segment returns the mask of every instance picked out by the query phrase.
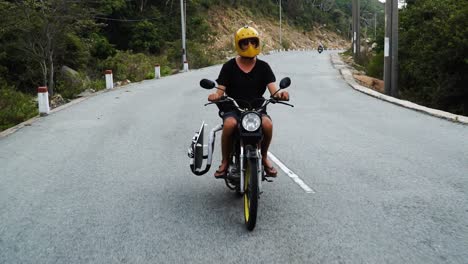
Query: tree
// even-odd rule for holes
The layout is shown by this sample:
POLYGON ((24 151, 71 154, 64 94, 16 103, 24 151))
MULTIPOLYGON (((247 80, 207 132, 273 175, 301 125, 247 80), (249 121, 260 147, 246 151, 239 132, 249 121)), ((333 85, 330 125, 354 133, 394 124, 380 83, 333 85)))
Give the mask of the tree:
POLYGON ((51 95, 55 94, 54 93, 56 64, 58 56, 64 53, 66 49, 66 42, 68 34, 76 32, 81 24, 79 22, 84 20, 89 12, 84 12, 80 7, 76 1, 66 0, 51 0, 47 1, 43 0, 38 1, 32 0, 26 0, 22 1, 16 1, 13 9, 14 15, 18 18, 14 21, 20 21, 14 29, 18 36, 17 43, 17 48, 21 50, 25 55, 38 65, 41 70, 42 80, 42 85, 47 86, 51 95))
POLYGON ((131 38, 129 45, 132 50, 139 52, 146 52, 155 53, 160 51, 160 42, 161 42, 156 25, 148 21, 141 21, 136 24, 133 28, 131 38))
POLYGON ((415 101, 437 108, 459 114, 468 114, 468 79, 467 75, 468 69, 468 2, 455 0, 419 0, 413 2, 401 12, 399 56, 400 64, 400 87, 403 96, 415 101))

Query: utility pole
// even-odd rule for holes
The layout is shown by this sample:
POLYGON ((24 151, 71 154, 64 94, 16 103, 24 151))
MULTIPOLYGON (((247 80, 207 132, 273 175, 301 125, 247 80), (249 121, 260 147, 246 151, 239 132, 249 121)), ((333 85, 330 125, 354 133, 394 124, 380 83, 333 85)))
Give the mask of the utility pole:
POLYGON ((380 3, 378 1, 374 1, 373 7, 374 9, 374 40, 376 39, 376 35, 377 23, 377 12, 378 8, 377 7, 380 3))
POLYGON ((385 27, 384 50, 384 86, 385 94, 391 96, 391 64, 390 47, 389 49, 391 36, 392 29, 392 25, 391 21, 392 15, 392 5, 394 4, 390 3, 394 0, 387 0, 385 3, 385 27))
POLYGON ((399 19, 398 0, 394 0, 393 2, 392 19, 392 38, 391 42, 392 48, 391 54, 392 58, 392 69, 391 86, 392 96, 395 97, 399 97, 398 82, 398 31, 399 19))
POLYGON ((184 6, 184 0, 180 0, 181 10, 181 18, 182 36, 182 65, 185 65, 186 61, 187 61, 186 56, 186 43, 185 22, 185 18, 184 13, 185 15, 184 6))
POLYGON ((281 0, 279 0, 279 20, 280 18, 279 26, 280 30, 279 34, 280 48, 281 50, 282 46, 282 15, 281 0))
POLYGON ((374 39, 376 39, 376 34, 377 24, 376 26, 377 20, 377 14, 376 12, 378 11, 375 11, 374 16, 374 39))
POLYGON ((355 63, 359 62, 360 56, 360 9, 359 0, 353 0, 352 8, 353 24, 353 56, 355 63))
POLYGON ((398 0, 386 0, 385 7, 385 24, 384 55, 384 80, 385 94, 395 97, 399 97, 398 84, 398 0))

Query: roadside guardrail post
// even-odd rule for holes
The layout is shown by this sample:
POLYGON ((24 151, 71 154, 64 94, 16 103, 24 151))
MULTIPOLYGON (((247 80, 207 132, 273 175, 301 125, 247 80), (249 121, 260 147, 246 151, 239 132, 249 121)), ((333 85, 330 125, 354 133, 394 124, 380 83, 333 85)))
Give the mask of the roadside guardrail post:
POLYGON ((161 77, 160 66, 161 65, 157 64, 155 66, 155 77, 156 79, 160 79, 161 77))
POLYGON ((107 70, 105 71, 106 85, 106 89, 112 89, 113 87, 113 77, 112 70, 107 70))
POLYGON ((46 86, 41 86, 43 87, 38 87, 38 104, 39 112, 40 116, 45 116, 49 114, 50 110, 49 102, 48 89, 46 86))

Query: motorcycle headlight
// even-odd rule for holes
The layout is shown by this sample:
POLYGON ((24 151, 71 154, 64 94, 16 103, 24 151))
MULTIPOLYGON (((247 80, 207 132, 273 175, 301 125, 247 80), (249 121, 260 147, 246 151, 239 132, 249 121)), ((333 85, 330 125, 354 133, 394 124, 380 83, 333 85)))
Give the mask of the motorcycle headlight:
POLYGON ((244 115, 242 119, 242 127, 246 130, 250 132, 252 132, 258 130, 261 125, 261 117, 257 114, 253 113, 249 113, 245 115, 244 115))

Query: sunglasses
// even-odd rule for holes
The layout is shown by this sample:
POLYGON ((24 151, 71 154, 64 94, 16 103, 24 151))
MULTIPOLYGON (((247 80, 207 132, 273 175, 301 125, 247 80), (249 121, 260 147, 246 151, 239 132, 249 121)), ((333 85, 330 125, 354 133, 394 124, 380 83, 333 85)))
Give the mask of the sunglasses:
POLYGON ((256 47, 258 47, 259 43, 259 40, 255 38, 249 38, 247 39, 243 39, 239 41, 239 46, 247 46, 249 43, 256 47))

